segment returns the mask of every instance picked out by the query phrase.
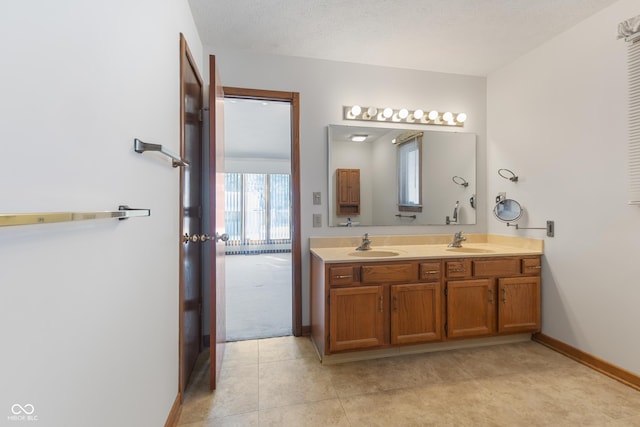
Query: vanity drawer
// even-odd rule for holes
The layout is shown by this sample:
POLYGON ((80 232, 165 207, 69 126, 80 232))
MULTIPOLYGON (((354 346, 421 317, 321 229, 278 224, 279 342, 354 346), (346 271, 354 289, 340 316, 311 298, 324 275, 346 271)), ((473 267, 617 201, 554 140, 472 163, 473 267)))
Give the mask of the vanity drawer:
POLYGON ((382 283, 405 282, 411 282, 417 280, 416 267, 412 264, 406 263, 408 264, 390 264, 366 265, 361 267, 361 273, 362 283, 382 283))
POLYGON ((440 262, 428 262, 424 263, 419 263, 419 280, 429 282, 436 282, 440 280, 441 276, 441 267, 440 262))
POLYGON ((354 266, 348 265, 350 266, 337 266, 329 268, 329 285, 339 285, 350 284, 358 280, 357 274, 357 270, 354 266))
POLYGON ((510 259, 486 260, 473 260, 473 272, 475 277, 496 276, 508 276, 520 274, 521 269, 520 264, 520 259, 516 258, 508 258, 510 259))
POLYGON ((471 276, 471 260, 461 260, 457 261, 446 261, 446 274, 447 278, 465 278, 471 276))
POLYGON ((522 269, 522 274, 541 274, 541 260, 539 256, 535 258, 523 258, 521 263, 522 269))

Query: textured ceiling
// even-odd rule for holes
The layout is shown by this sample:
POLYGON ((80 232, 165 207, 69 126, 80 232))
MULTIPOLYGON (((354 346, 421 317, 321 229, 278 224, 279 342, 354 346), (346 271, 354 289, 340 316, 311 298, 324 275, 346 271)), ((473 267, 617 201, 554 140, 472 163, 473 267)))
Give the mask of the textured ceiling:
MULTIPOLYGON (((351 62, 365 64, 483 76, 503 66, 617 0, 365 0, 355 1, 333 0, 188 0, 203 44, 215 48, 237 49, 264 53, 351 62)), ((611 35, 615 38, 615 27, 611 35)))

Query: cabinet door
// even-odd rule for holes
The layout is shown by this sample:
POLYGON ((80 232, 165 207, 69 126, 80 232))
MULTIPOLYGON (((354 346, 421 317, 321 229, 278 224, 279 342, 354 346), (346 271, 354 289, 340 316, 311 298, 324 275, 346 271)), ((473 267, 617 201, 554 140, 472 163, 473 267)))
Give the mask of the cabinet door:
POLYGON ((350 170, 346 169, 338 169, 337 174, 338 202, 340 204, 351 204, 350 195, 350 170))
POLYGON ((499 301, 498 310, 498 333, 504 333, 531 332, 536 332, 540 330, 541 323, 540 308, 540 277, 521 277, 519 278, 509 278, 499 279, 498 283, 499 293, 498 297, 499 301))
POLYGON ((355 287, 330 289, 330 319, 329 348, 331 352, 336 351, 374 347, 382 345, 384 341, 384 297, 383 286, 361 286, 355 287))
POLYGON ((496 298, 494 281, 490 279, 478 279, 476 280, 451 281, 447 282, 447 323, 446 328, 448 337, 465 337, 489 335, 495 333, 495 317, 496 313, 495 302, 496 298))
POLYGON ((349 190, 348 203, 355 204, 360 204, 360 169, 354 169, 349 171, 349 176, 348 180, 349 184, 349 190))
POLYGON ((360 169, 336 169, 337 203, 337 216, 354 215, 359 215, 360 211, 360 169))
POLYGON ((441 340, 440 286, 437 282, 430 284, 414 284, 392 285, 391 290, 391 344, 409 344, 441 340))

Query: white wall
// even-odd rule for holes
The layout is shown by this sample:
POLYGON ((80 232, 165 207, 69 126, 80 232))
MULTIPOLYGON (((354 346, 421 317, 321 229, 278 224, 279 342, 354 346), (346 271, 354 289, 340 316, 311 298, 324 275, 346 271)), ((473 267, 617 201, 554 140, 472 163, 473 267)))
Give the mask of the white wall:
MULTIPOLYGON (((301 195, 303 308, 303 325, 309 325, 309 278, 309 250, 308 237, 323 236, 360 235, 368 231, 375 241, 375 234, 452 233, 459 230, 467 232, 484 232, 486 225, 486 202, 480 199, 477 225, 461 226, 402 226, 345 228, 327 226, 327 125, 332 124, 353 124, 342 121, 342 106, 354 104, 414 108, 465 111, 469 117, 463 131, 478 134, 478 177, 484 177, 485 164, 486 78, 381 67, 292 57, 255 54, 225 49, 223 39, 218 46, 204 47, 205 55, 215 54, 223 85, 250 88, 300 92, 301 195), (312 213, 321 213, 323 217, 323 228, 312 228, 312 213), (321 191, 323 204, 317 207, 312 204, 313 191, 321 191)), ((484 179, 478 183, 478 194, 486 194, 484 179)))
POLYGON ((179 151, 179 32, 184 32, 197 61, 201 63, 202 47, 186 0, 118 0, 102 2, 36 0, 27 2, 5 1, 0 4, 0 46, 2 69, 0 84, 0 149, 1 213, 18 212, 114 210, 121 204, 152 209, 151 217, 31 226, 0 229, 0 335, 3 341, 0 369, 0 418, 4 420, 13 404, 33 404, 40 426, 163 426, 177 393, 178 371, 178 247, 179 171, 162 160, 133 152, 134 136, 179 151))
MULTIPOLYGON (((543 227, 546 220, 556 220, 556 237, 546 239, 543 272, 543 333, 640 375, 640 343, 637 339, 640 314, 638 309, 640 266, 636 258, 640 252, 640 210, 626 204, 627 174, 627 102, 626 43, 615 38, 618 23, 639 13, 637 0, 622 0, 590 18, 488 77, 488 115, 487 164, 489 199, 501 190, 522 203, 528 211, 522 226, 543 227), (517 184, 498 177, 498 168, 509 168, 521 177, 517 184)), ((544 237, 544 231, 517 231, 489 218, 488 230, 493 233, 544 237)))

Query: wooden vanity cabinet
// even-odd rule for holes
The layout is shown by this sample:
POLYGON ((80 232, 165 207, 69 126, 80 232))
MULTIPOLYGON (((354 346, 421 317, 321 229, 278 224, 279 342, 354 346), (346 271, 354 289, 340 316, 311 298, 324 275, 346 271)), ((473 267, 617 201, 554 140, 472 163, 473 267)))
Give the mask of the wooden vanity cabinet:
POLYGON ((322 355, 355 350, 376 349, 457 339, 516 333, 536 332, 540 330, 540 256, 515 257, 490 257, 395 261, 380 261, 345 263, 325 263, 314 254, 311 267, 311 337, 322 355))
POLYGON ((502 334, 507 333, 536 332, 540 330, 541 323, 540 284, 540 277, 516 277, 512 278, 498 279, 498 332, 502 334))
POLYGON ((329 349, 333 352, 337 351, 378 347, 384 344, 384 286, 359 286, 330 289, 329 304, 329 349))
MULTIPOLYGON (((327 303, 324 309, 326 332, 326 354, 350 350, 378 348, 385 348, 391 345, 414 344, 440 340, 442 336, 441 295, 441 261, 429 262, 405 261, 346 264, 330 264, 324 267, 327 279, 325 285, 327 303)), ((316 288, 316 293, 312 290, 312 325, 315 317, 313 310, 323 309, 313 301, 318 292, 316 288)), ((312 330, 312 336, 317 345, 316 335, 312 330)), ((312 269, 320 264, 313 261, 312 269)))
POLYGON ((336 169, 336 196, 337 216, 360 215, 360 169, 336 169))
POLYGON ((492 335, 496 329, 495 286, 492 279, 475 279, 473 280, 462 280, 448 281, 446 289, 447 307, 447 320, 445 326, 447 337, 454 338, 492 335))
POLYGON ((459 338, 529 332, 538 332, 541 326, 540 315, 540 257, 483 258, 454 260, 446 261, 447 280, 445 285, 446 305, 446 318, 445 329, 448 338, 459 338))

